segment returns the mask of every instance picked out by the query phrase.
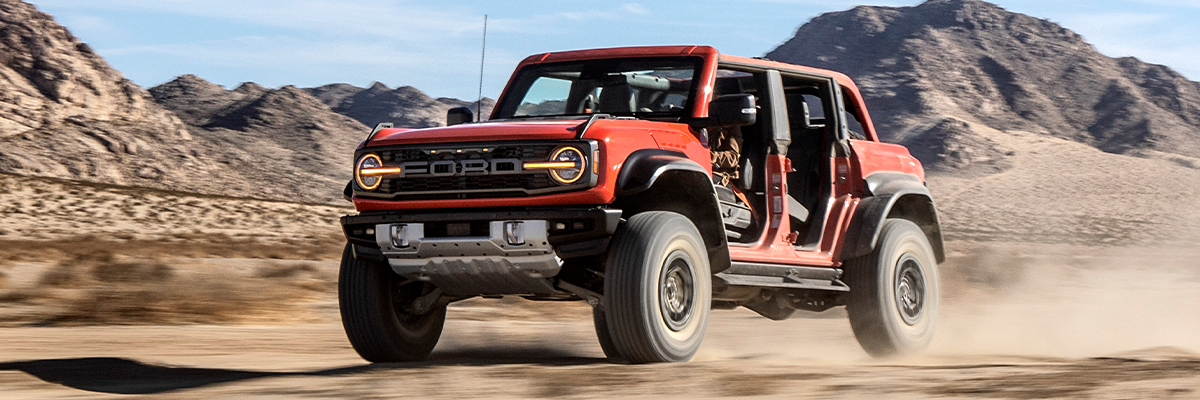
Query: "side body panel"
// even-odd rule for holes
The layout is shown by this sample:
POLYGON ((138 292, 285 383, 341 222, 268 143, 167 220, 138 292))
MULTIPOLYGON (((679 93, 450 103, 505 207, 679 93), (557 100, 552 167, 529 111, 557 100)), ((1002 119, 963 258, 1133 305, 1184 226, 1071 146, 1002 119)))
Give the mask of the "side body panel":
POLYGON ((839 252, 839 259, 848 259, 866 255, 874 249, 879 239, 879 230, 886 218, 901 218, 911 220, 922 228, 935 252, 938 262, 944 261, 945 254, 939 218, 932 196, 925 184, 924 172, 920 164, 903 146, 867 141, 852 140, 855 181, 861 186, 857 189, 863 196, 845 228, 846 237, 843 247, 839 252))

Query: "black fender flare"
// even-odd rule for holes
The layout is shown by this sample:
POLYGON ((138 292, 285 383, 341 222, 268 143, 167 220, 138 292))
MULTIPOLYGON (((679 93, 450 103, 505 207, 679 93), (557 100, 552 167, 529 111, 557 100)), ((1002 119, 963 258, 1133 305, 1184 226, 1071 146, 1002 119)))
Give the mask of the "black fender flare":
POLYGON ((625 212, 625 218, 640 212, 657 210, 677 212, 689 218, 699 230, 708 250, 711 269, 713 273, 724 271, 730 264, 727 239, 716 193, 708 170, 681 152, 657 149, 644 149, 635 152, 626 158, 617 178, 615 205, 625 212))
POLYGON ((616 196, 622 196, 633 195, 650 189, 665 172, 672 171, 692 171, 708 176, 707 170, 681 152, 658 149, 645 149, 636 151, 627 157, 617 178, 616 196))
POLYGON ((945 262, 944 244, 937 210, 929 190, 917 176, 898 172, 878 172, 865 178, 869 194, 860 201, 846 231, 840 259, 845 260, 865 256, 875 249, 884 220, 890 217, 904 218, 916 223, 926 235, 934 252, 938 262, 945 262))

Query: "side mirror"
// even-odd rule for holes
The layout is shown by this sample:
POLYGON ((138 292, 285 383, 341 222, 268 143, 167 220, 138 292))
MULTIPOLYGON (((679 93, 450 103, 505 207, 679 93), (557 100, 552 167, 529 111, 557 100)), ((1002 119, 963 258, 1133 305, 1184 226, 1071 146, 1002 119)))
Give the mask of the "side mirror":
POLYGON ((709 117, 707 123, 710 126, 720 126, 725 127, 753 125, 756 121, 757 117, 757 109, 755 96, 750 94, 731 94, 721 96, 711 102, 709 108, 709 117))
POLYGON ((451 126, 473 121, 474 117, 471 108, 463 106, 464 107, 459 107, 451 108, 447 113, 447 126, 451 126))

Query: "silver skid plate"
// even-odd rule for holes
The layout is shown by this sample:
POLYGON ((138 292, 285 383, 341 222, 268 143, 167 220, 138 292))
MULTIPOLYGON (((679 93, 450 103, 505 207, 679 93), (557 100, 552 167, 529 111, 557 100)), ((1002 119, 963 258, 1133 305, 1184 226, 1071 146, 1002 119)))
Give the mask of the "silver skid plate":
POLYGON ((411 279, 432 282, 449 295, 528 294, 548 294, 556 291, 550 279, 561 270, 561 262, 548 242, 548 223, 543 220, 523 220, 519 221, 493 221, 489 223, 489 236, 470 236, 426 238, 423 223, 393 224, 376 224, 376 241, 396 273, 411 279))

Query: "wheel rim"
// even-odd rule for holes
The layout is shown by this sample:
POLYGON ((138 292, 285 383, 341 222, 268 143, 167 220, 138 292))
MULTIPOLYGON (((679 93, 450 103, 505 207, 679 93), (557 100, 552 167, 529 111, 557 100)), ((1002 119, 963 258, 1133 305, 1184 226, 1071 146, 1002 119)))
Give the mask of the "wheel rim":
POLYGON ((659 289, 662 317, 667 326, 673 331, 678 332, 686 328, 692 316, 695 290, 694 285, 693 269, 686 254, 681 251, 675 251, 670 254, 664 263, 659 289))
POLYGON ((911 326, 919 322, 923 313, 926 300, 926 281, 919 260, 911 254, 906 254, 898 260, 895 286, 896 306, 904 322, 911 326))
POLYGON ((413 301, 417 297, 427 294, 433 287, 426 283, 415 281, 398 279, 398 276, 392 276, 390 298, 394 315, 398 323, 397 328, 402 335, 409 337, 418 337, 433 327, 432 323, 437 322, 432 318, 433 310, 424 314, 415 314, 409 311, 413 301))

